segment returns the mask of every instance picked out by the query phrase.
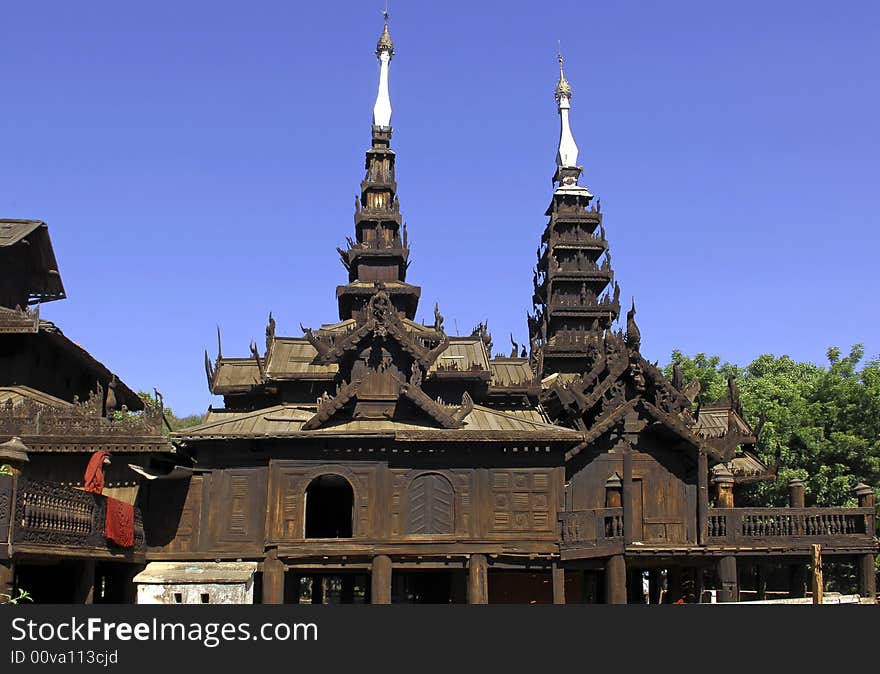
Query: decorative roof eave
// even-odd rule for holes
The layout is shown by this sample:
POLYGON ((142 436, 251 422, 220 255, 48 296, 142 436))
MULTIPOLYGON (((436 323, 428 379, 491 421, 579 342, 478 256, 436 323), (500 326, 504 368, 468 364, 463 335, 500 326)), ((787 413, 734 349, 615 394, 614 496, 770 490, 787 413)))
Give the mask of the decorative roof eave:
POLYGON ((20 438, 28 445, 30 453, 92 453, 98 450, 102 450, 117 454, 154 453, 178 453, 168 437, 158 436, 121 436, 96 435, 72 436, 65 434, 49 434, 47 435, 24 435, 20 438))

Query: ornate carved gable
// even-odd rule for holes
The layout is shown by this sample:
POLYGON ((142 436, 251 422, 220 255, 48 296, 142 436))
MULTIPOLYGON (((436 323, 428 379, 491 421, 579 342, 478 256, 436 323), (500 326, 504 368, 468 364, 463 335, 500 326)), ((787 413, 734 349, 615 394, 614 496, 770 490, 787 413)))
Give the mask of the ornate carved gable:
POLYGON ((352 326, 344 333, 304 329, 306 337, 318 353, 321 363, 338 365, 337 387, 334 395, 326 393, 317 401, 318 411, 304 426, 304 430, 319 428, 337 414, 346 414, 353 419, 390 419, 411 416, 427 416, 433 423, 445 428, 459 428, 472 407, 472 402, 467 394, 458 408, 452 408, 429 397, 422 389, 422 381, 427 371, 450 343, 439 321, 433 330, 410 331, 400 317, 383 285, 377 282, 375 291, 367 304, 367 310, 359 314, 352 326))
POLYGON ((595 330, 592 334, 588 355, 588 366, 584 374, 568 378, 555 377, 542 394, 541 402, 555 422, 574 426, 585 432, 585 441, 568 453, 567 458, 571 458, 603 436, 626 425, 628 431, 660 430, 678 437, 684 445, 703 452, 719 461, 729 460, 744 437, 737 425, 731 424, 727 432, 714 438, 707 438, 699 433, 688 388, 680 382, 681 390, 668 380, 659 368, 645 360, 639 352, 640 336, 633 316, 628 316, 627 333, 595 330))

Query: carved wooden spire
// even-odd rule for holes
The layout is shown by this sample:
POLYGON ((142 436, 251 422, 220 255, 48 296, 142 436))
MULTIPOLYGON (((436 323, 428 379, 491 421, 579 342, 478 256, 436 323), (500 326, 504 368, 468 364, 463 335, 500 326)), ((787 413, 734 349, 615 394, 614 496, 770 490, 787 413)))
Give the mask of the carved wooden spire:
POLYGON ((614 284, 614 276, 598 204, 591 206, 592 194, 578 182, 582 169, 577 165, 578 149, 572 134, 569 117, 572 89, 564 73, 562 57, 559 53, 559 79, 555 92, 560 120, 560 132, 554 181, 556 185, 550 206, 545 213, 551 218, 544 232, 538 252, 538 264, 534 277, 534 315, 529 318, 530 340, 533 362, 542 377, 558 372, 581 373, 591 364, 591 354, 602 331, 606 330, 619 315, 619 287, 614 284))
POLYGON ((414 319, 421 289, 405 282, 410 259, 406 230, 402 224, 395 172, 396 153, 390 148, 391 130, 391 107, 388 89, 388 69, 395 49, 388 30, 388 17, 386 12, 384 28, 377 45, 376 53, 380 66, 378 93, 373 110, 372 143, 365 160, 366 175, 361 184, 361 195, 356 198, 355 215, 356 237, 348 240, 348 249, 337 248, 349 277, 349 284, 337 288, 340 318, 344 320, 354 317, 363 310, 375 290, 374 284, 381 282, 396 309, 408 318, 414 319))

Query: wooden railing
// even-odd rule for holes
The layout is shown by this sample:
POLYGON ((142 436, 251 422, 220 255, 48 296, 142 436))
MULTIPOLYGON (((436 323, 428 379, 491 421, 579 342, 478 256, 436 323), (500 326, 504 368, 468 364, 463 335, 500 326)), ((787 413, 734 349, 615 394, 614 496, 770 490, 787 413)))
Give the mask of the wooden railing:
MULTIPOLYGON (((20 478, 16 487, 16 499, 12 541, 13 545, 30 544, 45 546, 82 548, 108 551, 120 551, 125 550, 108 541, 105 534, 105 526, 108 497, 51 482, 27 480, 20 478)), ((142 515, 138 508, 134 508, 134 547, 126 550, 143 551, 145 547, 142 515)))
POLYGON ((808 539, 812 541, 844 546, 871 540, 873 533, 873 508, 715 508, 708 511, 708 538, 710 544, 723 544, 743 545, 788 540, 808 539))
POLYGON ((623 508, 602 508, 596 509, 563 512, 558 515, 561 527, 561 544, 563 548, 588 547, 601 547, 611 544, 623 544, 623 508))

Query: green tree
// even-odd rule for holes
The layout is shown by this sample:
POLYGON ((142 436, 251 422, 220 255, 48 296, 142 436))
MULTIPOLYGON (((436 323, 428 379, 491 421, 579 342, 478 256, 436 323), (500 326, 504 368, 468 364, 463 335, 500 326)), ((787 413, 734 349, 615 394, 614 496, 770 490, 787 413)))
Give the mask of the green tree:
MULTIPOLYGON (((857 343, 845 357, 837 347, 828 349, 828 367, 795 361, 788 356, 762 355, 744 368, 721 361, 720 357, 698 354, 692 358, 674 350, 671 361, 678 363, 685 380, 699 379, 703 388, 700 399, 703 405, 724 397, 727 376, 736 375, 745 418, 758 433, 757 454, 771 466, 779 458, 779 473, 777 481, 755 484, 743 494, 745 505, 784 505, 787 499, 787 483, 794 476, 805 481, 808 503, 825 506, 853 504, 851 489, 861 480, 876 487, 880 482, 880 361, 874 359, 864 362, 864 347, 857 343)), ((671 363, 666 374, 671 374, 671 363)))

